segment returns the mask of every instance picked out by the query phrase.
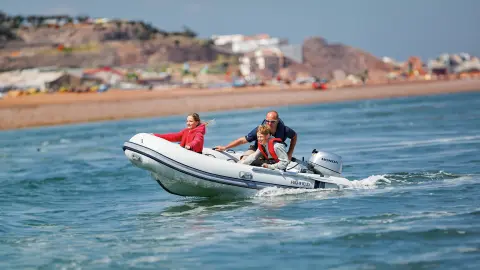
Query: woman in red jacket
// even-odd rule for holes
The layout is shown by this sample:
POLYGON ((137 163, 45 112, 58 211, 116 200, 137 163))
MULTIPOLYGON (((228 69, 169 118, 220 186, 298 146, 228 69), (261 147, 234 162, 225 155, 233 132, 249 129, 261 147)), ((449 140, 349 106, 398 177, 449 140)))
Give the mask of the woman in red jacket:
POLYGON ((200 117, 196 112, 187 116, 186 125, 188 127, 177 133, 159 134, 153 134, 156 136, 162 138, 171 142, 180 142, 180 146, 198 153, 202 153, 204 142, 204 136, 206 132, 206 125, 209 123, 201 123, 200 117))

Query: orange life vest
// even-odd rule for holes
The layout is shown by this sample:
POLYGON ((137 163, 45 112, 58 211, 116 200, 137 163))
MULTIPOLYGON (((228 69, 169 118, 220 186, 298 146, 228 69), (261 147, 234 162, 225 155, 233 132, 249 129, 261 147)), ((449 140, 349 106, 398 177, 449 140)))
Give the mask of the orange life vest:
MULTIPOLYGON (((278 138, 272 138, 274 139, 269 139, 268 144, 268 153, 270 153, 270 154, 275 161, 275 162, 279 162, 278 156, 276 154, 274 150, 274 144, 277 143, 283 143, 282 139, 278 138)), ((258 148, 262 154, 265 158, 266 159, 268 159, 268 155, 265 150, 265 148, 263 145, 259 144, 258 143, 258 148)))

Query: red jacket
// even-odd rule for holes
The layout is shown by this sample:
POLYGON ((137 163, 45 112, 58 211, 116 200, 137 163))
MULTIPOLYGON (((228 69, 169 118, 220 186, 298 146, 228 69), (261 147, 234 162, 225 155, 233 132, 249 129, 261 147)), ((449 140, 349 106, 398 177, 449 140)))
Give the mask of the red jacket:
POLYGON ((159 134, 153 134, 156 136, 162 138, 171 142, 180 142, 180 147, 184 147, 188 145, 193 152, 201 153, 203 149, 204 143, 204 135, 206 132, 206 128, 205 124, 201 124, 193 129, 186 128, 181 131, 177 133, 159 134))

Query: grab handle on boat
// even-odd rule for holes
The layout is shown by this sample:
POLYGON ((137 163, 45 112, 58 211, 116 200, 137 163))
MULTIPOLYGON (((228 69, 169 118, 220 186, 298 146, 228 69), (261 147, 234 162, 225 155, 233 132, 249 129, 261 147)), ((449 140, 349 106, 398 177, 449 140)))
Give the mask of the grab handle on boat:
MULTIPOLYGON (((227 149, 223 152, 232 153, 237 153, 232 149, 227 149)), ((217 148, 213 147, 215 148, 212 148, 212 150, 218 151, 217 148)))

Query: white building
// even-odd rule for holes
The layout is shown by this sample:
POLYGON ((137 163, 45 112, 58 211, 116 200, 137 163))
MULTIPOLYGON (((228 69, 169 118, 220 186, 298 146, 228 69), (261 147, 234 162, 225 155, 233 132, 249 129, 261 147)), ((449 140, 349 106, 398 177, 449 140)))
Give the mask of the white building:
POLYGON ((211 37, 215 45, 227 48, 234 53, 245 53, 250 52, 262 47, 276 47, 288 44, 288 40, 277 38, 273 38, 266 34, 260 34, 255 36, 233 35, 215 35, 211 37))
POLYGON ((54 81, 65 74, 62 72, 41 72, 37 69, 32 69, 28 70, 21 70, 0 73, 0 88, 9 87, 20 88, 18 89, 35 88, 41 90, 45 90, 47 83, 54 81))
POLYGON ((251 73, 260 70, 268 70, 275 74, 283 67, 285 59, 280 49, 273 47, 269 47, 267 48, 259 48, 253 51, 244 54, 244 56, 240 58, 240 71, 242 75, 247 76, 251 73))
POLYGON ((261 46, 250 52, 246 53, 239 59, 241 72, 244 76, 248 76, 252 72, 259 70, 264 70, 266 69, 272 72, 272 74, 277 74, 282 68, 287 67, 294 62, 299 63, 303 63, 303 54, 301 45, 282 45, 278 46, 261 46))
POLYGON ((229 43, 233 43, 243 41, 244 37, 245 36, 241 35, 237 34, 238 35, 214 35, 210 38, 214 41, 214 44, 218 46, 223 46, 229 43))

